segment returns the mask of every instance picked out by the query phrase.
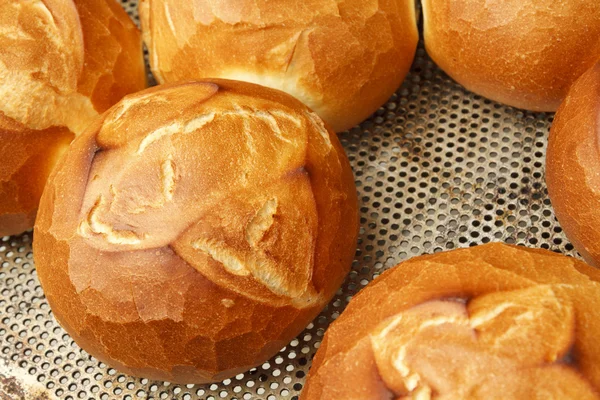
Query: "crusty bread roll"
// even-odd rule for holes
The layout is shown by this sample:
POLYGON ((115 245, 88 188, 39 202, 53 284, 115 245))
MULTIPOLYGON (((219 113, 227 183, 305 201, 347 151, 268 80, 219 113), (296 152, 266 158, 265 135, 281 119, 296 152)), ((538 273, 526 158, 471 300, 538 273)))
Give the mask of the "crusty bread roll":
POLYGON ((75 134, 80 133, 88 123, 126 94, 143 89, 146 83, 140 33, 119 4, 112 0, 39 0, 33 1, 5 0, 0 3, 0 106, 0 230, 0 236, 19 233, 33 226, 37 206, 47 177, 58 156, 64 151, 75 134))
POLYGON ((600 272, 578 260, 550 252, 500 244, 490 244, 413 258, 384 273, 354 297, 344 312, 329 328, 316 355, 301 400, 445 399, 599 399, 600 387, 600 272))
POLYGON ((183 383, 201 383, 221 380, 253 367, 274 355, 312 320, 335 293, 349 269, 355 250, 358 228, 357 196, 350 165, 335 134, 328 130, 318 116, 288 94, 248 83, 215 80, 209 82, 159 86, 124 98, 72 143, 52 174, 43 195, 35 228, 34 251, 36 268, 46 296, 58 321, 85 350, 121 371, 137 376, 183 383))
POLYGON ((433 60, 451 77, 468 89, 491 99, 519 108, 537 111, 555 111, 565 96, 571 84, 600 57, 600 2, 595 0, 423 0, 424 34, 426 49, 433 60))
POLYGON ((305 103, 339 132, 350 128, 365 119, 387 101, 398 87, 408 72, 415 53, 418 40, 414 0, 350 0, 341 2, 328 0, 275 0, 267 1, 241 0, 142 0, 139 8, 145 42, 150 52, 150 65, 159 83, 214 77, 252 82, 285 91, 305 103))
POLYGON ((600 268, 600 184, 600 149, 598 145, 600 134, 600 61, 575 82, 556 114, 551 129, 546 158, 546 180, 548 191, 556 216, 569 239, 588 263, 600 268))

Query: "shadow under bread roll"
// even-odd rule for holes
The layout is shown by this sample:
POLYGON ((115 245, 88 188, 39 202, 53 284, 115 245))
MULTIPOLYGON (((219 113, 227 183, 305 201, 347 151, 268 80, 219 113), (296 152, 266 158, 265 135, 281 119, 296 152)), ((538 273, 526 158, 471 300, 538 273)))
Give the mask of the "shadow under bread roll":
POLYGON ((245 371, 269 359, 306 327, 334 295, 348 272, 355 253, 358 228, 357 194, 350 165, 336 135, 309 109, 285 93, 248 83, 215 80, 158 86, 124 98, 76 138, 51 175, 43 195, 35 229, 34 252, 36 268, 46 296, 56 318, 81 347, 100 360, 128 374, 180 383, 201 383, 219 381, 245 371))
POLYGON ((159 83, 215 77, 252 82, 287 92, 311 108, 337 132, 349 129, 367 118, 386 102, 397 89, 408 73, 416 51, 418 39, 414 0, 273 0, 265 1, 243 0, 142 0, 139 7, 144 39, 150 53, 150 66, 159 83))
POLYGON ((300 400, 369 399, 600 399, 600 346, 597 338, 600 331, 600 272, 578 260, 548 251, 498 244, 489 244, 413 258, 385 272, 356 295, 342 314, 328 329, 313 363, 300 400))
POLYGON ((88 123, 127 94, 143 89, 146 85, 146 81, 140 33, 120 5, 115 0, 55 0, 33 1, 4 0, 0 4, 0 128, 0 236, 17 234, 32 227, 41 194, 47 177, 56 161, 74 137, 85 129, 88 123))
POLYGON ((600 268, 600 232, 598 228, 600 223, 600 149, 599 145, 600 131, 600 61, 575 82, 554 118, 549 137, 546 158, 546 180, 548 191, 556 216, 568 238, 587 262, 600 268))

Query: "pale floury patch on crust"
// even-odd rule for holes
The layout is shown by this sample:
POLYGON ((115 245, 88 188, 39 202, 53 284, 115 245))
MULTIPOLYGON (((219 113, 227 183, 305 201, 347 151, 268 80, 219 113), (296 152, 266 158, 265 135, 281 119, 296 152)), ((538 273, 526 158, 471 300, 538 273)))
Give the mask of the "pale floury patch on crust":
POLYGON ((301 101, 312 109, 318 109, 323 106, 323 97, 316 95, 303 87, 299 79, 288 74, 281 77, 275 75, 254 73, 248 70, 234 69, 224 69, 221 73, 224 79, 238 80, 253 83, 272 88, 285 91, 301 101))

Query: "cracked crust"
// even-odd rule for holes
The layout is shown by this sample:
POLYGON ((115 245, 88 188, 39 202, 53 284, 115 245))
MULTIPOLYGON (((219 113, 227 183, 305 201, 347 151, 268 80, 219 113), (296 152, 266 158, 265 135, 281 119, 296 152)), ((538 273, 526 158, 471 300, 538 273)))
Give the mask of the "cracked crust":
POLYGON ((546 164, 546 179, 548 190, 556 216, 569 239, 587 262, 596 267, 600 267, 600 235, 597 228, 600 223, 600 216, 597 211, 600 207, 600 178, 598 174, 600 167, 600 148, 598 144, 600 128, 600 61, 575 82, 555 116, 549 137, 546 164))
POLYGON ((352 400, 403 399, 536 399, 559 398, 600 399, 600 350, 596 338, 600 329, 600 272, 580 261, 544 250, 537 250, 495 243, 414 258, 388 270, 354 297, 344 312, 329 328, 315 358, 300 400, 348 399, 352 400))
POLYGON ((508 0, 500 1, 478 0, 423 0, 423 5, 425 45, 428 53, 440 68, 467 89, 496 101, 520 108, 535 111, 555 111, 565 97, 569 88, 576 79, 600 58, 600 2, 585 0, 567 0, 563 1, 547 0, 508 0))
POLYGON ((215 80, 210 82, 159 86, 124 98, 74 142, 49 179, 36 224, 34 250, 37 271, 56 318, 83 348, 98 358, 130 374, 174 382, 199 383, 221 380, 259 364, 280 350, 310 322, 334 294, 347 273, 354 254, 358 227, 357 199, 351 169, 337 137, 303 105, 287 94, 247 83, 215 80))
POLYGON ((269 1, 237 0, 192 2, 184 0, 145 0, 140 2, 140 14, 145 42, 150 50, 150 63, 154 74, 160 83, 212 77, 247 81, 282 90, 294 96, 315 111, 338 132, 348 129, 361 122, 378 109, 396 90, 408 72, 416 50, 418 37, 414 0, 281 0, 269 1))
POLYGON ((39 199, 46 179, 57 158, 67 147, 74 135, 81 133, 91 121, 126 94, 143 89, 146 85, 140 34, 123 9, 114 0, 40 0, 28 1, 6 0, 0 6, 0 48, 9 50, 0 52, 0 95, 3 100, 0 104, 0 153, 4 166, 0 171, 0 236, 16 234, 32 227, 39 199))

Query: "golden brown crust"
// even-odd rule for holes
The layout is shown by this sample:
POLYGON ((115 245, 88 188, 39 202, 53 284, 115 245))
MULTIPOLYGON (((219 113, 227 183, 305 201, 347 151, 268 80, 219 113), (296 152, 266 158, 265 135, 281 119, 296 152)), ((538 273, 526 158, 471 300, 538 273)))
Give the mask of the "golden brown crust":
POLYGON ((146 87, 146 78, 145 69, 141 47, 141 34, 122 7, 115 0, 74 0, 81 22, 85 48, 85 65, 78 82, 78 92, 90 98, 96 110, 100 114, 117 102, 124 96, 130 93, 134 93, 146 87))
POLYGON ((598 143, 600 132, 600 63, 597 63, 574 84, 557 112, 550 132, 546 163, 546 180, 550 197, 557 217, 569 239, 587 262, 597 267, 600 266, 600 235, 597 228, 600 218, 596 210, 600 209, 600 179, 598 175, 600 168, 600 150, 598 143))
POLYGON ((77 82, 84 64, 84 40, 77 11, 72 1, 62 0, 52 0, 25 2, 10 0, 0 4, 0 24, 3 33, 0 37, 1 47, 10 50, 0 53, 0 94, 3 99, 0 105, 0 110, 6 116, 32 129, 44 129, 54 126, 66 126, 72 129, 81 125, 81 118, 96 116, 84 97, 77 94, 77 82), (71 111, 66 109, 68 103, 76 103, 79 112, 70 119, 71 111))
POLYGON ((0 48, 7 50, 0 52, 0 96, 4 99, 0 104, 0 135, 2 139, 0 154, 4 166, 0 171, 0 235, 16 234, 32 227, 38 202, 45 181, 56 158, 64 149, 73 135, 81 132, 91 121, 126 94, 145 88, 145 75, 142 54, 140 33, 121 7, 114 0, 42 0, 26 2, 10 0, 0 4, 0 48))
POLYGON ((249 81, 288 92, 313 109, 337 131, 348 129, 365 119, 374 112, 392 95, 408 72, 414 56, 418 39, 413 1, 379 0, 287 0, 265 1, 236 0, 192 2, 185 0, 145 0, 140 3, 140 13, 145 41, 151 54, 150 61, 155 76, 160 83, 211 77, 249 81))
POLYGON ((10 162, 0 162, 0 236, 8 235, 21 232, 32 227, 34 222, 38 204, 47 178, 56 160, 68 146, 73 136, 67 128, 50 128, 43 130, 32 130, 3 115, 0 111, 0 155, 10 155, 10 162))
POLYGON ((86 351, 129 374, 177 382, 206 382, 224 379, 266 360, 302 330, 332 297, 347 273, 354 255, 358 226, 357 200, 352 172, 338 139, 313 112, 287 94, 251 84, 217 80, 208 82, 164 85, 125 97, 75 141, 53 173, 44 194, 36 224, 34 250, 37 271, 56 318, 86 351))
POLYGON ((386 272, 355 296, 340 317, 330 326, 316 355, 301 400, 360 399, 418 399, 441 398, 485 399, 493 398, 520 399, 566 398, 598 399, 600 386, 600 349, 595 338, 600 329, 600 272, 578 260, 550 252, 500 244, 490 244, 414 258, 386 272))
POLYGON ((470 90, 496 101, 520 108, 537 111, 555 111, 566 95, 570 85, 600 57, 600 2, 584 0, 557 1, 553 0, 508 0, 491 2, 486 0, 423 0, 425 46, 430 56, 447 74, 470 90))

